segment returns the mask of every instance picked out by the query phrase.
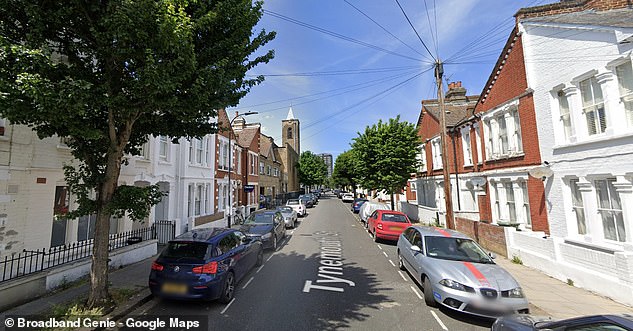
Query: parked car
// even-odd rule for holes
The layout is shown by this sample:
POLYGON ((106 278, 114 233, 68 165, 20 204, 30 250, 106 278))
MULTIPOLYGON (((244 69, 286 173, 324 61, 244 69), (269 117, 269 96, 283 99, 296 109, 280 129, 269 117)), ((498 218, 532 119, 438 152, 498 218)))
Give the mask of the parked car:
POLYGON ((350 202, 354 201, 354 194, 352 193, 346 193, 342 195, 342 201, 345 202, 350 202))
POLYGON ((473 240, 457 231, 421 226, 411 226, 400 235, 397 245, 397 251, 400 269, 407 270, 423 285, 424 299, 427 305, 433 307, 439 304, 453 310, 488 318, 492 318, 515 313, 525 314, 529 313, 528 301, 517 281, 505 270, 493 262, 494 255, 485 251, 473 240))
POLYGON ((312 208, 314 207, 314 203, 313 198, 307 195, 300 195, 298 199, 304 204, 306 208, 312 208))
POLYGON ((407 216, 403 213, 398 211, 384 210, 377 210, 372 213, 368 219, 368 229, 376 242, 380 241, 381 239, 394 241, 398 240, 401 233, 411 225, 411 223, 407 216))
POLYGON ((286 228, 295 228, 298 220, 297 213, 292 207, 288 206, 280 206, 276 208, 282 215, 283 216, 286 228))
POLYGON ((370 201, 366 201, 368 202, 363 203, 360 208, 359 211, 359 217, 364 226, 367 227, 367 220, 372 213, 377 210, 390 210, 390 208, 387 204, 378 202, 370 201))
POLYGON ((560 320, 552 320, 546 317, 540 317, 528 315, 512 315, 498 318, 492 326, 491 331, 526 331, 549 330, 633 330, 633 315, 627 314, 621 314, 613 315, 609 314, 607 315, 599 315, 583 316, 560 320))
POLYGON ((286 204, 286 206, 288 206, 292 208, 297 212, 297 215, 302 217, 306 215, 307 212, 306 207, 302 200, 296 199, 289 199, 286 204))
POLYGON ((286 230, 284 220, 282 215, 279 211, 273 210, 262 210, 251 213, 241 225, 240 230, 248 236, 261 239, 264 249, 269 249, 276 250, 281 239, 285 238, 286 234, 286 230))
POLYGON ((185 233, 170 241, 157 259, 152 264, 149 279, 149 289, 154 296, 172 299, 189 299, 218 300, 224 303, 230 302, 234 297, 236 285, 245 274, 256 265, 261 265, 263 260, 263 249, 262 244, 259 240, 249 237, 235 229, 212 228, 208 229, 194 230, 185 233))
POLYGON ((337 197, 337 198, 342 199, 343 195, 347 193, 349 193, 343 190, 342 190, 338 192, 337 197))
POLYGON ((310 194, 305 194, 312 199, 314 205, 318 204, 319 197, 317 195, 313 193, 308 193, 310 194))
POLYGON ((364 202, 367 202, 368 200, 364 198, 356 198, 351 204, 351 211, 354 213, 359 213, 360 208, 364 202))

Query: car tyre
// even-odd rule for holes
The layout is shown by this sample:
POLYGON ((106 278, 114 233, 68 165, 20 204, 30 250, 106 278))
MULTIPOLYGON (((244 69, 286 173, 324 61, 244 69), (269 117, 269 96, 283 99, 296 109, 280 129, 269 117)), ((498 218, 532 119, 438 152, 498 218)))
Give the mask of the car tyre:
POLYGON ((278 246, 277 237, 276 235, 273 235, 273 245, 272 247, 273 251, 276 251, 278 246))
POLYGON ((225 279, 223 288, 222 293, 219 299, 220 302, 226 304, 230 302, 234 297, 235 291, 235 278, 233 274, 233 272, 229 271, 225 279))
POLYGON ((263 263, 263 249, 260 249, 258 253, 256 262, 256 266, 261 266, 263 263))
POLYGON ((372 236, 375 243, 379 243, 380 241, 381 240, 377 237, 376 232, 376 230, 374 229, 373 233, 372 231, 372 236))
POLYGON ((423 284, 424 300, 427 306, 432 307, 437 307, 437 303, 434 298, 430 280, 429 279, 429 278, 425 276, 424 279, 423 284))
POLYGON ((398 258, 398 266, 400 270, 406 271, 406 267, 405 266, 402 258, 399 251, 397 252, 398 258))

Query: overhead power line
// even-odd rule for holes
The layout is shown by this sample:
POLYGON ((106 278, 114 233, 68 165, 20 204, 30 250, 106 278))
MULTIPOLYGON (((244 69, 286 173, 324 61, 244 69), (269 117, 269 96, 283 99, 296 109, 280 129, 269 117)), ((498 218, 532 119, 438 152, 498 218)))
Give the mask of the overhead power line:
POLYGON ((407 21, 411 27, 414 31, 420 41, 426 50, 432 58, 436 61, 438 60, 435 57, 426 45, 419 34, 410 20, 408 16, 403 8, 400 4, 398 0, 395 0, 397 4, 401 10, 407 21))
POLYGON ((334 37, 366 47, 389 54, 420 62, 429 62, 424 60, 397 53, 389 50, 369 43, 365 42, 349 37, 343 35, 323 28, 318 27, 314 25, 300 21, 278 13, 268 10, 263 10, 264 14, 301 26, 302 26, 315 31, 334 37))
POLYGON ((377 68, 365 69, 358 69, 338 70, 328 71, 306 72, 295 73, 279 74, 269 74, 247 75, 250 76, 278 77, 301 76, 326 76, 339 75, 362 74, 381 73, 390 72, 410 70, 419 68, 419 66, 404 66, 400 67, 377 68))
POLYGON ((370 20, 378 26, 384 31, 390 35, 404 45, 413 51, 422 56, 423 56, 428 59, 428 57, 400 39, 375 20, 368 15, 360 9, 352 4, 347 0, 344 0, 345 4, 346 3, 360 13, 370 20))

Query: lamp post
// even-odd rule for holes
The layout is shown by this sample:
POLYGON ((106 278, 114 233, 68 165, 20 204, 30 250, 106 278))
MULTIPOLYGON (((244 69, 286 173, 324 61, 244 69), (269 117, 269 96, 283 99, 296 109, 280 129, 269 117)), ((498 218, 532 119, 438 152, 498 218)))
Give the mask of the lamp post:
POLYGON ((231 228, 231 220, 233 212, 231 199, 233 194, 233 186, 231 180, 232 151, 232 135, 233 131, 232 124, 234 120, 240 117, 251 115, 258 114, 258 112, 246 112, 242 114, 236 113, 235 117, 230 121, 229 130, 230 128, 229 135, 229 141, 228 162, 229 160, 228 171, 229 192, 228 199, 228 209, 229 213, 227 217, 227 228, 231 228))

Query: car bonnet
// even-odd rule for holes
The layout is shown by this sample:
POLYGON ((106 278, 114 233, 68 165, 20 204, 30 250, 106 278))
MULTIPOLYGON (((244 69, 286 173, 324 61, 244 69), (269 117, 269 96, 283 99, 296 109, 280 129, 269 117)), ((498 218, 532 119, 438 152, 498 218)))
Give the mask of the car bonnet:
POLYGON ((499 266, 495 264, 488 264, 472 262, 447 260, 431 258, 433 260, 430 262, 438 272, 442 279, 450 279, 475 288, 493 288, 499 290, 509 290, 518 287, 518 283, 509 273, 499 266))

